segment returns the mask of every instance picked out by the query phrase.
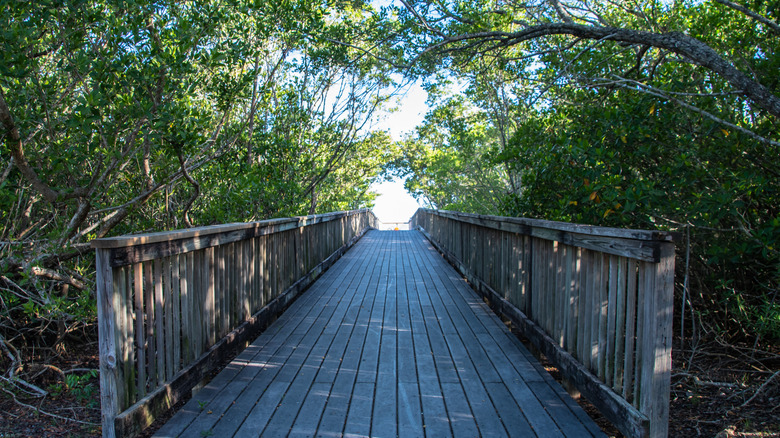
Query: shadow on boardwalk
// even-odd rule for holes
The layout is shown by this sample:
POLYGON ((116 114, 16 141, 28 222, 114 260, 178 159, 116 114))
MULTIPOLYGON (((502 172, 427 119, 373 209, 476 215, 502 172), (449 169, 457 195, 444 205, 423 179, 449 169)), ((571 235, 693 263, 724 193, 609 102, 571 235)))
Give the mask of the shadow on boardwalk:
POLYGON ((271 326, 153 435, 158 437, 239 436, 530 436, 604 436, 590 418, 539 365, 537 361, 417 231, 371 231, 328 271, 271 326))

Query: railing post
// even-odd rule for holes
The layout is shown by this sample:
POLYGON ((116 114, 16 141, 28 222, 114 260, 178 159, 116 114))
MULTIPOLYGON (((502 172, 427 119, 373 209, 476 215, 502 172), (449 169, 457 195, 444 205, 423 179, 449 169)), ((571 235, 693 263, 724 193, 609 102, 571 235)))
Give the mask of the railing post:
POLYGON ((99 344, 102 433, 103 438, 115 438, 114 421, 119 410, 119 389, 116 347, 117 330, 116 317, 118 309, 115 300, 113 271, 109 262, 110 251, 100 249, 96 250, 96 271, 99 344))
POLYGON ((672 329, 673 319, 673 296, 669 291, 673 289, 674 269, 674 245, 670 243, 661 245, 660 261, 652 266, 652 272, 648 276, 648 282, 652 281, 642 298, 642 303, 645 320, 644 342, 642 347, 644 364, 642 368, 640 403, 640 409, 650 420, 650 436, 656 438, 664 438, 668 436, 669 405, 671 370, 672 329))

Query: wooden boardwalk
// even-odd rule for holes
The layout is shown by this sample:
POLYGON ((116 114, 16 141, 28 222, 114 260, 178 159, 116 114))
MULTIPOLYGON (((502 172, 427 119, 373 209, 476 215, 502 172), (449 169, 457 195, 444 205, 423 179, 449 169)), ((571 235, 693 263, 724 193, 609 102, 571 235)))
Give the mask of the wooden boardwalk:
POLYGON ((576 437, 604 436, 590 418, 543 369, 537 361, 419 233, 415 231, 370 231, 308 290, 288 310, 153 435, 158 437, 339 436, 464 436, 518 436, 576 437))

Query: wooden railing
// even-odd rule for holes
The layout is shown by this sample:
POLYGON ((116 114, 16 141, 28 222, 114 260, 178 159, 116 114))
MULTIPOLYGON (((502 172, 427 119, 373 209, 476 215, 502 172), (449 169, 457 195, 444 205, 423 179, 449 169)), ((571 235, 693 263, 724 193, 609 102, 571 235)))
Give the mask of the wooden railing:
POLYGON ((490 303, 495 310, 506 317, 543 353, 557 366, 565 378, 572 384, 627 436, 642 437, 666 437, 668 432, 673 304, 674 250, 673 235, 667 232, 612 229, 538 220, 477 215, 421 209, 412 217, 412 227, 422 229, 429 239, 490 303))
POLYGON ((383 230, 410 230, 410 225, 409 221, 403 222, 389 222, 379 221, 377 227, 378 229, 383 230))
POLYGON ((97 252, 97 284, 103 437, 132 436, 141 431, 190 391, 223 359, 248 343, 369 228, 376 224, 376 219, 369 209, 312 216, 196 228, 178 231, 100 239, 92 242, 97 252))

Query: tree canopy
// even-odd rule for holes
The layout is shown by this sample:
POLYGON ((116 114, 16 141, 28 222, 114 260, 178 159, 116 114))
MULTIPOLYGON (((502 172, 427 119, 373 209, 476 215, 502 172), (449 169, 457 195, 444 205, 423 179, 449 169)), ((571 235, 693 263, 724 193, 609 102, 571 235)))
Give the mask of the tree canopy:
POLYGON ((487 1, 403 0, 385 6, 362 0, 69 0, 0 2, 0 341, 61 350, 64 339, 88 337, 95 317, 92 239, 114 235, 372 206, 371 182, 392 174, 405 177, 408 190, 431 207, 489 214, 533 217, 619 227, 679 230, 677 288, 682 335, 695 338, 705 334, 767 346, 780 338, 780 13, 778 0, 636 0, 595 2, 584 0, 487 1), (414 134, 395 144, 386 132, 371 130, 371 119, 386 105, 398 82, 419 80, 429 93, 430 112, 414 134))
POLYGON ((3 305, 0 315, 4 338, 13 342, 36 330, 46 345, 58 347, 69 331, 91 326, 94 316, 91 239, 111 235, 322 212, 370 206, 374 195, 367 190, 393 152, 388 135, 368 130, 370 119, 393 91, 391 71, 375 59, 332 41, 365 41, 372 33, 370 7, 359 2, 298 0, 286 1, 187 1, 150 0, 46 1, 1 3, 0 12, 0 264, 3 305), (63 322, 53 332, 51 321, 63 322))
POLYGON ((425 79, 434 95, 454 79, 467 84, 464 97, 440 99, 416 135, 409 139, 397 167, 409 177, 406 187, 436 208, 569 221, 610 226, 681 230, 678 280, 682 311, 692 305, 707 331, 757 342, 780 338, 780 221, 778 217, 780 153, 778 110, 780 56, 778 52, 780 3, 761 1, 734 3, 726 0, 710 1, 595 2, 550 0, 538 2, 487 2, 405 1, 393 10, 400 26, 411 35, 392 62, 425 79))

